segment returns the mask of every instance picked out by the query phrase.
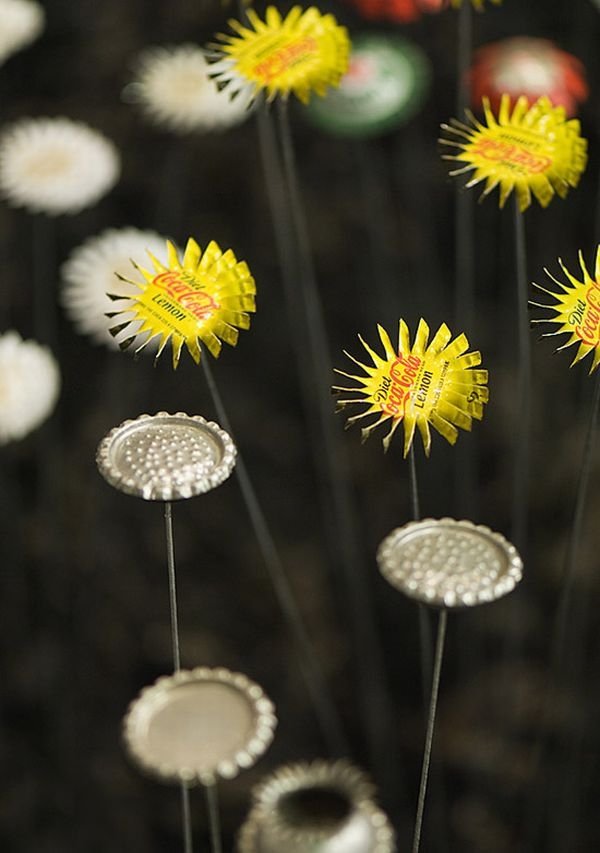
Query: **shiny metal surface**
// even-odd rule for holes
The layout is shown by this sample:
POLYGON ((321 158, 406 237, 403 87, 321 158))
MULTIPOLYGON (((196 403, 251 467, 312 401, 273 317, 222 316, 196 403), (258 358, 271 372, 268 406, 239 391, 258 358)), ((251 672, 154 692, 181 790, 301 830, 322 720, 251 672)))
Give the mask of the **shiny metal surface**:
POLYGON ((200 667, 192 670, 180 670, 172 676, 159 678, 152 686, 145 688, 131 704, 122 726, 127 751, 139 766, 164 781, 211 785, 219 778, 233 778, 244 768, 251 767, 271 743, 277 723, 274 706, 259 686, 243 675, 222 668, 214 669, 200 667))
POLYGON ((469 521, 458 521, 448 518, 412 522, 395 530, 385 538, 378 549, 377 560, 382 574, 395 587, 409 597, 428 604, 450 608, 472 606, 496 600, 511 591, 522 578, 522 561, 514 546, 501 535, 482 525, 476 525, 469 521))
POLYGON ((394 834, 386 816, 373 802, 374 788, 364 773, 345 761, 329 762, 317 762, 286 765, 267 778, 253 793, 255 804, 241 830, 238 841, 239 853, 354 853, 392 853, 395 849, 394 834))
POLYGON ((228 478, 235 464, 236 449, 229 435, 216 424, 197 415, 191 416, 184 413, 171 414, 160 412, 153 416, 145 414, 133 420, 128 420, 109 432, 99 445, 96 460, 100 472, 110 485, 121 491, 147 500, 170 501, 193 497, 211 490, 228 478))

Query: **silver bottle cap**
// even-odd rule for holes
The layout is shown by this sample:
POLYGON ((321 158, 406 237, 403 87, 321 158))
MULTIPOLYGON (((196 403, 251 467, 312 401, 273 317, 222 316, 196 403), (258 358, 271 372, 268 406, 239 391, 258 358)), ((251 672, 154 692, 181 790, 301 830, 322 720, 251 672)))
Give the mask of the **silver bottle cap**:
POLYGON ((239 853, 333 853, 392 853, 395 849, 394 833, 385 814, 379 810, 372 800, 374 789, 367 776, 346 761, 328 762, 317 762, 286 765, 267 778, 253 793, 255 804, 240 832, 238 843, 239 853))
POLYGON ((189 784, 213 785, 218 778, 234 778, 242 769, 251 767, 266 750, 273 738, 277 722, 273 705, 260 687, 245 676, 222 668, 214 669, 201 667, 191 670, 180 670, 171 676, 159 678, 152 686, 145 688, 131 704, 123 724, 125 745, 133 760, 142 768, 166 782, 184 781, 189 784))
POLYGON ((189 498, 206 492, 216 487, 228 478, 235 464, 236 450, 231 437, 215 423, 207 421, 199 415, 191 416, 184 413, 171 414, 160 412, 153 416, 144 414, 133 420, 128 420, 109 432, 99 445, 96 460, 100 472, 110 485, 121 491, 147 500, 168 501, 189 498))
POLYGON ((493 601, 512 591, 522 576, 522 561, 515 547, 499 534, 482 525, 476 525, 469 521, 458 521, 448 518, 412 522, 395 530, 384 539, 378 550, 377 559, 382 574, 392 585, 411 598, 431 605, 449 608, 467 607, 493 601))

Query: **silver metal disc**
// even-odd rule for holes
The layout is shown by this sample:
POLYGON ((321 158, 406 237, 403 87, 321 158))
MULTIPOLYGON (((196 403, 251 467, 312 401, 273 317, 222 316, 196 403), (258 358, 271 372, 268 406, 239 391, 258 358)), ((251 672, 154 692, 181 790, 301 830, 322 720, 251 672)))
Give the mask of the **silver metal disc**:
POLYGON ((385 814, 372 801, 375 789, 366 775, 346 761, 328 762, 316 762, 285 765, 271 775, 253 791, 254 806, 240 831, 238 845, 239 853, 333 853, 392 853, 395 849, 394 833, 385 814))
POLYGON ((141 767, 167 782, 185 781, 189 783, 213 784, 218 777, 233 778, 244 768, 251 767, 267 748, 273 737, 276 721, 274 706, 259 686, 243 675, 224 669, 197 668, 190 671, 182 670, 169 677, 164 677, 143 691, 131 705, 124 721, 124 738, 128 752, 141 767))
POLYGON ((108 483, 120 491, 148 500, 167 501, 189 498, 210 491, 228 478, 235 464, 236 449, 229 435, 216 424, 197 415, 191 416, 183 413, 171 414, 161 412, 153 416, 145 414, 133 420, 128 420, 109 432, 99 445, 96 459, 99 470, 108 483))
POLYGON ((437 520, 431 519, 410 523, 393 531, 381 544, 376 556, 381 572, 391 584, 409 597, 428 604, 450 608, 472 606, 496 600, 511 591, 522 578, 522 561, 514 546, 501 535, 484 526, 448 518, 437 520))

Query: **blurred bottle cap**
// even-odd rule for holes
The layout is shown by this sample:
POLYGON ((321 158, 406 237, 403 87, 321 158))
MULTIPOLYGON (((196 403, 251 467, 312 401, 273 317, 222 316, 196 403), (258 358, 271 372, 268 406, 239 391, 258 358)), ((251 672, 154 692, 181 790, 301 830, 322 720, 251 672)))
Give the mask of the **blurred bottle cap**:
POLYGON ((323 98, 312 98, 305 108, 306 117, 319 128, 334 135, 350 137, 367 137, 381 134, 409 120, 420 109, 428 93, 430 77, 430 67, 427 59, 420 49, 401 37, 378 34, 369 34, 353 37, 349 69, 341 81, 339 87, 332 89, 323 98))
POLYGON ((212 669, 200 667, 189 671, 181 669, 172 676, 159 678, 152 686, 145 688, 131 704, 123 723, 126 748, 133 759, 140 767, 166 782, 182 781, 191 784, 213 785, 218 778, 233 778, 244 768, 251 767, 265 751, 272 740, 277 722, 274 707, 261 688, 245 676, 222 668, 212 669))
POLYGON ((317 761, 310 763, 298 763, 284 766, 268 777, 253 793, 255 804, 240 832, 238 847, 240 853, 333 853, 391 853, 395 849, 394 834, 387 818, 373 802, 374 788, 366 775, 346 761, 329 762, 317 761))

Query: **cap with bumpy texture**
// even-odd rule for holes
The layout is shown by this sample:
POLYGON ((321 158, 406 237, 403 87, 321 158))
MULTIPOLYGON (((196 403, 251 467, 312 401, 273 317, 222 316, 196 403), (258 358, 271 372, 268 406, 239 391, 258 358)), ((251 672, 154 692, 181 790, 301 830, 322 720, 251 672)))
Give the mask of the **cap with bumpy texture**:
POLYGON ((236 450, 231 437, 216 424, 197 415, 191 416, 184 413, 171 414, 160 412, 153 416, 145 414, 134 420, 127 420, 107 434, 99 446, 96 459, 99 470, 109 484, 121 491, 148 500, 169 501, 188 498, 210 491, 228 478, 235 464, 236 450))
POLYGON ((451 608, 467 607, 494 601, 511 591, 522 578, 522 561, 516 549, 501 535, 482 525, 476 525, 469 521, 458 521, 448 518, 430 519, 410 523, 393 531, 380 545, 377 558, 381 572, 391 584, 409 597, 428 604, 451 608))

